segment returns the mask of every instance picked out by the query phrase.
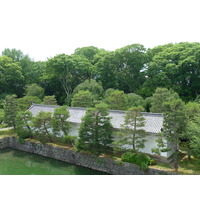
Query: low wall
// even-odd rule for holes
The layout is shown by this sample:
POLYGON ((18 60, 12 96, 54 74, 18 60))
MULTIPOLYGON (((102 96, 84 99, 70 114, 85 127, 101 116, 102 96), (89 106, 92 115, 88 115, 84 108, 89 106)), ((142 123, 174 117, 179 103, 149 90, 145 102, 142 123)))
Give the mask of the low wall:
POLYGON ((140 170, 138 166, 133 164, 122 162, 116 162, 115 160, 107 158, 100 158, 95 156, 77 152, 64 148, 51 145, 47 144, 43 144, 30 141, 26 141, 22 144, 19 143, 16 137, 8 137, 4 138, 0 138, 0 149, 6 148, 10 148, 17 149, 19 150, 37 154, 55 159, 67 162, 73 164, 81 166, 100 171, 115 175, 153 175, 174 174, 163 171, 155 169, 149 169, 145 171, 146 172, 140 170))

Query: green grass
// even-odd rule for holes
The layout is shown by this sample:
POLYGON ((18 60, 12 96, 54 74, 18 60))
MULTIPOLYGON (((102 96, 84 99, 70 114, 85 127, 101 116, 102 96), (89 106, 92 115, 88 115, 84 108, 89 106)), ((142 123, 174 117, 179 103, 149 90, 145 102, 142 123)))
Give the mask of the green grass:
POLYGON ((0 129, 8 127, 8 125, 6 124, 0 124, 0 129))
POLYGON ((156 165, 150 166, 150 167, 166 171, 171 172, 182 175, 200 175, 200 159, 199 159, 192 157, 192 159, 193 160, 189 161, 186 155, 184 158, 183 158, 179 161, 179 165, 178 172, 175 172, 174 168, 173 170, 173 163, 167 164, 169 163, 157 163, 156 165))
POLYGON ((179 162, 179 167, 178 174, 191 175, 200 175, 200 159, 199 159, 192 157, 191 163, 186 156, 179 162))
POLYGON ((16 136, 16 135, 13 129, 9 129, 7 130, 0 130, 0 137, 12 136, 16 136))

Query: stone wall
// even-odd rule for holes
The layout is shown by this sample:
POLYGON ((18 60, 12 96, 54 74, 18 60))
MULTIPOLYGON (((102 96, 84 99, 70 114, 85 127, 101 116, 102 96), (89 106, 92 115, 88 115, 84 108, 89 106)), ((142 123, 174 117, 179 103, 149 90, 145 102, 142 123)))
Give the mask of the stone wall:
POLYGON ((77 152, 64 148, 51 145, 43 144, 30 141, 26 141, 22 144, 19 143, 16 137, 8 137, 0 139, 0 149, 2 149, 8 147, 28 152, 37 154, 55 159, 67 162, 73 164, 81 166, 100 171, 115 175, 154 175, 169 174, 173 174, 171 173, 167 173, 167 172, 155 169, 149 169, 145 171, 146 172, 140 170, 138 166, 133 164, 122 162, 118 162, 112 159, 106 158, 102 158, 91 155, 86 154, 77 152))

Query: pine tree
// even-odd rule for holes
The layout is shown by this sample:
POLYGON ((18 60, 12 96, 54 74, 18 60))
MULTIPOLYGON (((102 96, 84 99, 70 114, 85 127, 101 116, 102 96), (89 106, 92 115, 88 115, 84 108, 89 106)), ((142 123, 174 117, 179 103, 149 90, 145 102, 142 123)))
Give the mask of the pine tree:
POLYGON ((7 122, 8 126, 13 126, 15 129, 16 125, 16 121, 15 119, 17 114, 19 110, 18 108, 17 97, 16 95, 10 95, 6 96, 5 100, 4 113, 5 113, 4 120, 6 124, 7 122))
POLYGON ((95 154, 98 154, 109 151, 111 149, 110 145, 112 144, 113 140, 113 129, 112 125, 110 121, 111 117, 108 117, 109 114, 108 109, 106 104, 101 103, 96 105, 95 108, 90 108, 86 111, 86 115, 83 117, 81 125, 79 131, 79 138, 77 144, 77 149, 79 150, 83 150, 91 152, 95 154))
POLYGON ((145 119, 142 115, 141 113, 143 110, 144 109, 140 106, 138 107, 133 107, 129 109, 124 117, 124 124, 121 125, 121 129, 120 131, 116 133, 116 140, 114 143, 113 142, 115 151, 127 149, 130 149, 130 145, 131 146, 133 151, 137 151, 145 147, 145 142, 147 141, 145 138, 147 133, 146 132, 143 128, 145 125, 145 119))
POLYGON ((49 138, 50 142, 52 142, 52 137, 51 139, 52 131, 51 133, 52 118, 52 114, 53 113, 49 112, 40 111, 38 115, 37 116, 33 118, 32 123, 33 121, 33 127, 35 130, 35 134, 36 138, 38 135, 40 140, 41 139, 42 142, 46 142, 49 138))
POLYGON ((68 134, 70 130, 70 122, 67 121, 67 120, 70 116, 70 114, 68 110, 67 111, 67 106, 61 106, 63 107, 56 108, 54 111, 52 123, 53 131, 54 135, 57 136, 62 133, 64 135, 68 135, 68 134))
POLYGON ((32 136, 32 130, 31 126, 32 114, 30 111, 22 111, 18 113, 16 117, 16 132, 18 136, 22 139, 27 138, 32 136))
POLYGON ((185 105, 183 101, 179 99, 170 102, 166 102, 164 103, 165 111, 163 115, 164 119, 163 124, 163 133, 169 144, 170 142, 171 146, 171 149, 169 149, 173 151, 173 153, 174 167, 176 171, 178 170, 178 166, 179 150, 180 139, 184 133, 185 131, 186 125, 187 123, 185 113, 185 105))

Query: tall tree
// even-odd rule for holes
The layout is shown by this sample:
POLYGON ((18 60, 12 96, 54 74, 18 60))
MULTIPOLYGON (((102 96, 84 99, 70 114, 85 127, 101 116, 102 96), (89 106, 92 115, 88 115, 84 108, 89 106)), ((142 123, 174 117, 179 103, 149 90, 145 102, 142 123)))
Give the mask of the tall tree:
POLYGON ((102 82, 103 88, 106 89, 112 88, 117 89, 119 85, 118 83, 117 74, 118 73, 117 68, 117 60, 115 54, 115 52, 108 52, 102 56, 101 57, 98 61, 95 66, 96 66, 96 78, 97 80, 102 82))
POLYGON ((184 134, 187 122, 186 120, 184 102, 179 99, 177 100, 172 100, 174 101, 164 103, 165 109, 165 111, 163 115, 164 119, 163 124, 163 131, 164 135, 167 140, 171 145, 171 149, 173 153, 173 158, 174 166, 175 170, 178 170, 178 166, 179 150, 180 139, 183 134, 184 134))
POLYGON ((79 131, 79 138, 77 144, 77 149, 79 150, 83 150, 91 152, 95 154, 98 154, 109 151, 111 149, 110 145, 112 144, 113 140, 113 129, 112 125, 110 121, 110 117, 108 117, 109 114, 108 109, 106 105, 101 103, 101 104, 96 105, 95 108, 91 108, 86 111, 86 115, 83 117, 81 125, 79 131))
POLYGON ((154 94, 153 95, 151 105, 150 111, 156 113, 163 113, 164 111, 164 107, 163 103, 165 102, 172 101, 174 99, 179 99, 179 98, 178 94, 173 91, 174 90, 169 90, 166 88, 157 88, 154 94))
POLYGON ((71 124, 67 120, 70 116, 69 110, 67 110, 67 106, 63 106, 61 107, 55 108, 53 116, 52 124, 53 130, 54 135, 57 136, 63 136, 68 135, 70 130, 71 124))
POLYGON ((198 158, 200 158, 200 117, 196 117, 194 120, 189 122, 187 128, 187 135, 189 139, 188 142, 189 151, 189 155, 191 155, 191 154, 198 158))
POLYGON ((132 149, 133 151, 137 151, 145 147, 145 142, 147 141, 145 138, 147 133, 146 132, 144 129, 145 123, 145 119, 141 113, 143 110, 144 109, 140 106, 136 107, 129 108, 125 115, 124 118, 124 124, 121 125, 121 129, 120 131, 116 133, 116 139, 114 143, 114 145, 115 151, 128 149, 132 149))
POLYGON ((103 88, 100 82, 95 81, 97 80, 89 79, 91 80, 86 80, 78 85, 77 86, 74 90, 73 92, 73 96, 81 90, 84 91, 88 90, 92 95, 93 95, 94 99, 98 100, 102 98, 103 94, 103 88))
POLYGON ((33 118, 32 122, 33 122, 34 133, 36 137, 40 137, 39 138, 42 142, 46 142, 46 140, 50 140, 48 141, 52 142, 52 132, 51 128, 52 124, 52 114, 53 113, 49 112, 40 111, 37 116, 33 118))
POLYGON ((128 93, 130 94, 126 94, 127 102, 127 104, 129 108, 133 107, 137 107, 139 106, 144 107, 145 105, 145 100, 141 96, 134 93, 128 93))
POLYGON ((32 136, 32 129, 31 125, 32 117, 32 113, 29 111, 20 111, 16 116, 16 132, 20 139, 24 139, 32 136))
POLYGON ((41 102, 41 100, 36 96, 25 96, 21 98, 18 98, 17 101, 18 107, 20 111, 25 111, 29 109, 33 103, 38 104, 42 103, 41 102))
POLYGON ((126 96, 123 91, 116 90, 112 92, 111 92, 109 96, 106 99, 105 97, 105 102, 107 103, 109 108, 115 110, 126 110, 127 108, 127 100, 126 96))
POLYGON ((143 71, 146 69, 146 65, 148 61, 148 56, 147 58, 146 50, 143 45, 139 44, 132 44, 116 50, 115 53, 115 57, 117 61, 117 69, 118 73, 117 74, 119 86, 118 88, 123 91, 127 93, 131 92, 136 94, 138 90, 143 83, 145 79, 143 71))
POLYGON ((89 61, 85 58, 77 55, 71 55, 71 56, 63 54, 60 54, 52 58, 47 61, 46 74, 46 79, 54 79, 55 81, 59 81, 66 95, 68 100, 68 104, 70 103, 70 99, 73 91, 76 86, 87 79, 91 79, 93 71, 93 67, 89 61))
POLYGON ((84 57, 93 65, 95 64, 95 55, 99 54, 101 52, 106 50, 100 49, 96 48, 98 47, 91 46, 87 46, 89 47, 84 47, 75 49, 74 55, 76 55, 84 57))
POLYGON ((93 99, 94 101, 93 96, 88 90, 84 91, 80 90, 79 92, 74 95, 72 99, 71 106, 76 107, 93 107, 94 104, 93 99))
POLYGON ((186 101, 194 99, 196 95, 200 93, 199 87, 200 82, 199 73, 200 73, 199 68, 200 43, 195 43, 181 42, 183 43, 165 45, 155 49, 149 50, 153 52, 149 54, 153 55, 152 56, 151 60, 148 64, 148 69, 146 72, 146 80, 143 86, 143 95, 147 92, 151 95, 157 87, 171 88, 181 96, 186 101))
POLYGON ((30 85, 27 85, 26 88, 26 93, 25 91, 26 96, 35 96, 42 100, 44 96, 44 89, 38 85, 34 83, 30 85))
POLYGON ((0 93, 15 94, 16 94, 19 96, 21 96, 23 92, 23 84, 24 78, 22 73, 22 69, 19 63, 15 63, 12 59, 6 56, 1 56, 0 59, 0 93))
POLYGON ((51 95, 53 96, 45 96, 43 99, 43 103, 46 105, 57 105, 57 101, 55 97, 55 95, 51 95))
POLYGON ((7 97, 6 95, 4 110, 5 115, 4 120, 6 124, 7 122, 8 126, 12 126, 12 127, 16 128, 16 116, 19 110, 18 111, 17 96, 15 95, 8 95, 7 97))

